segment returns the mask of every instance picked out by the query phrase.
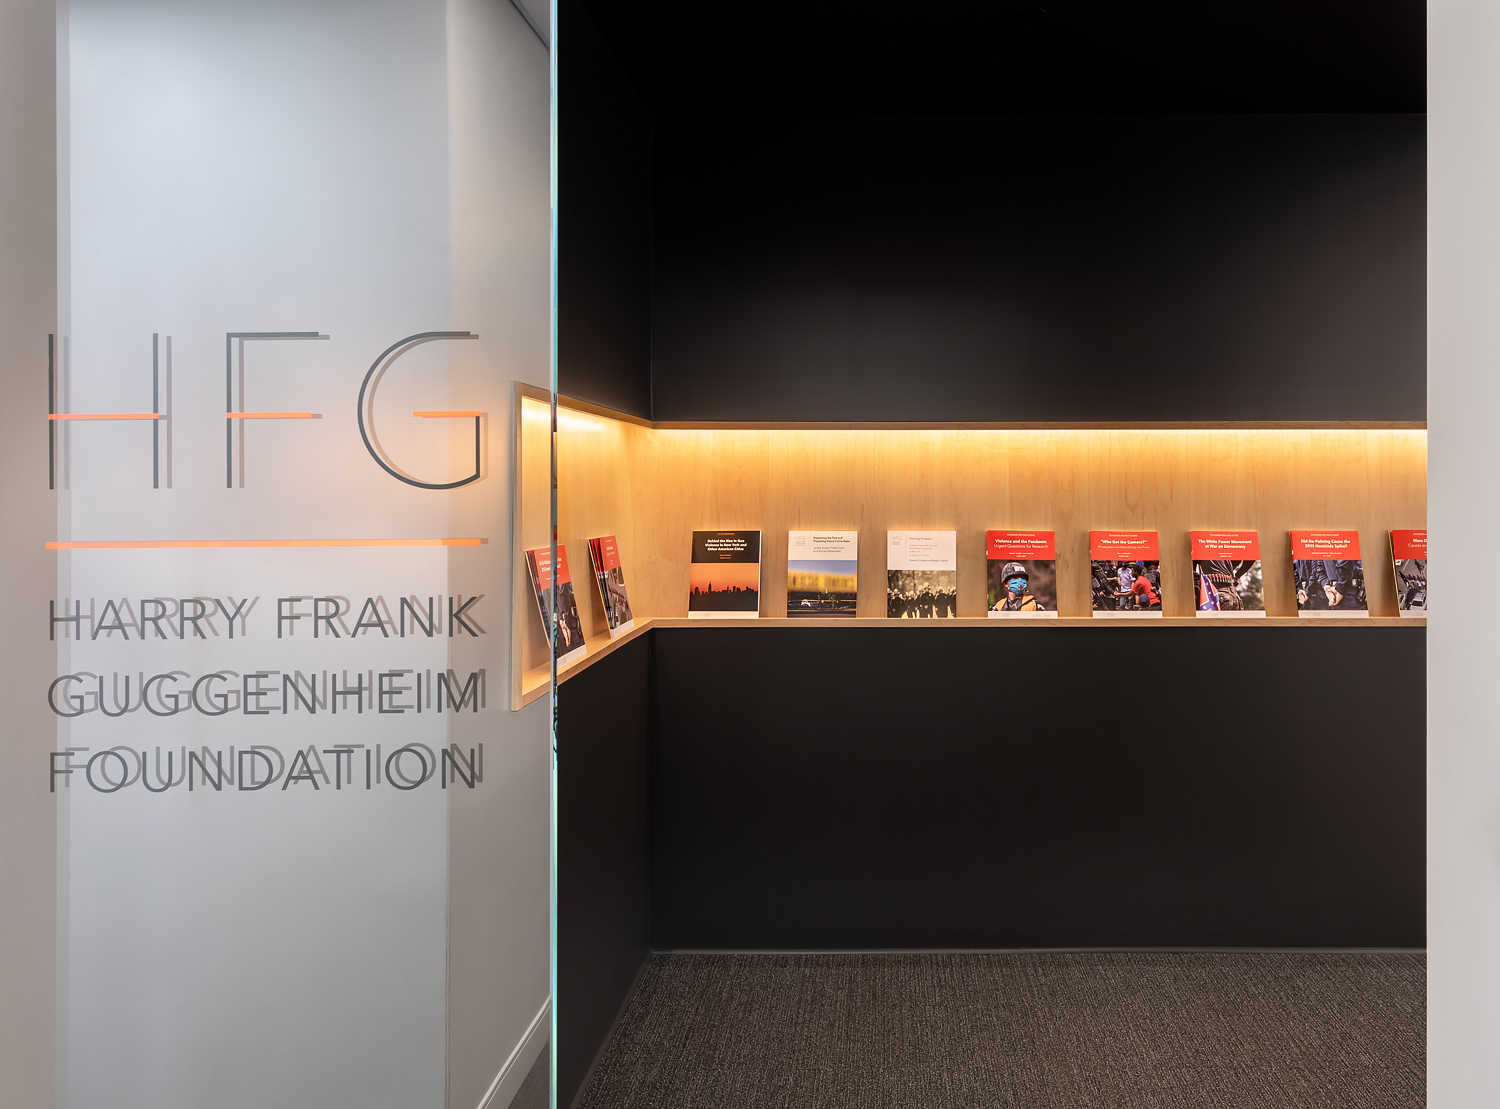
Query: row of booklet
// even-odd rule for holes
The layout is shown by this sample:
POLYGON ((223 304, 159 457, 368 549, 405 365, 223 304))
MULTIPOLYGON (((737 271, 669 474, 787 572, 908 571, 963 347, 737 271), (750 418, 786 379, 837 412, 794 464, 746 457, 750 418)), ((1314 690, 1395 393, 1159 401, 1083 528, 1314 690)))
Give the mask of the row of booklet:
MULTIPOLYGON (((886 616, 899 619, 953 618, 957 615, 957 533, 953 531, 888 531, 887 540, 886 616)), ((692 533, 688 618, 758 617, 761 585, 761 531, 699 531, 692 533)), ((858 600, 858 532, 789 532, 786 616, 793 618, 853 618, 858 600)), ((987 531, 986 540, 988 615, 993 618, 1055 618, 1057 614, 1056 543, 1052 531, 987 531)), ((1092 616, 1112 618, 1158 618, 1162 615, 1159 546, 1155 531, 1090 531, 1092 616)), ((1290 546, 1299 617, 1367 616, 1366 587, 1357 531, 1291 531, 1290 546)), ((1264 617, 1265 611, 1258 534, 1253 531, 1192 531, 1190 539, 1196 614, 1208 617, 1264 617)), ((1389 534, 1401 616, 1426 616, 1426 530, 1395 530, 1389 534)), ((612 535, 589 540, 592 568, 612 638, 634 626, 617 543, 612 535)), ((557 653, 563 665, 584 655, 583 633, 564 548, 559 546, 557 653)), ((548 626, 552 588, 550 547, 526 552, 544 629, 548 626)))

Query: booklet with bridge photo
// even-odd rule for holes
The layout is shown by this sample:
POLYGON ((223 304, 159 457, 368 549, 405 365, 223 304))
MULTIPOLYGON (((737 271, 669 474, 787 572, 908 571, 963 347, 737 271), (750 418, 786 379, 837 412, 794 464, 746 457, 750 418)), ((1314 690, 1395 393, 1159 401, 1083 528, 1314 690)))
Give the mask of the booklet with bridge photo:
POLYGON ((856 614, 857 592, 857 531, 790 531, 788 543, 787 615, 791 618, 853 618, 856 614))

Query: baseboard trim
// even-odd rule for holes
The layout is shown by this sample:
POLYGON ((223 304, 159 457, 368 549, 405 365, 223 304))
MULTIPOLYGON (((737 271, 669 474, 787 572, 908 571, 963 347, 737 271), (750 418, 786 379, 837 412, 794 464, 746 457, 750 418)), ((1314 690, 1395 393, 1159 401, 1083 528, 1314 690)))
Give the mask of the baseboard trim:
POLYGON ((1077 946, 1009 948, 769 948, 747 949, 714 948, 710 949, 682 948, 652 950, 654 955, 926 955, 1007 954, 1132 953, 1255 954, 1426 954, 1426 947, 1272 947, 1180 946, 1077 946))
POLYGON ((659 952, 647 951, 629 987, 626 991, 607 1033, 601 1042, 568 1108, 576 1109, 581 1102, 588 1088, 594 1073, 612 1041, 625 1012, 637 989, 650 961, 650 956, 659 952))
POLYGON ((548 1040, 550 1020, 550 998, 545 1001, 519 1042, 502 1065, 491 1085, 479 1103, 478 1109, 507 1109, 522 1085, 536 1059, 548 1040))

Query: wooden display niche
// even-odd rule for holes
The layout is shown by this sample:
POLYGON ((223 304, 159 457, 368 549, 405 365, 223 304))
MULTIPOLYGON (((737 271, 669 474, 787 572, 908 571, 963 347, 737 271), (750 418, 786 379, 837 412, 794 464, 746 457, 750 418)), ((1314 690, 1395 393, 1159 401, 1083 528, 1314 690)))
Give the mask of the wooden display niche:
MULTIPOLYGON (((1258 530, 1268 617, 1251 625, 1393 626, 1398 620, 1388 531, 1426 526, 1426 432, 1424 424, 1101 425, 660 425, 561 396, 558 402, 558 541, 565 545, 589 653, 559 676, 564 680, 652 626, 924 627, 979 624, 1010 631, 1122 626, 1122 621, 1089 618, 1088 532, 1092 529, 1157 530, 1161 539, 1163 619, 1131 625, 1243 627, 1247 621, 1194 619, 1188 532, 1194 529, 1258 530), (958 620, 898 621, 884 619, 886 529, 949 529, 958 531, 958 620), (1057 538, 1059 621, 986 620, 984 531, 1005 528, 1054 530, 1057 538), (691 531, 758 528, 763 534, 760 620, 686 620, 691 531), (785 612, 787 532, 792 529, 858 530, 860 593, 855 620, 788 621, 785 612), (1290 529, 1359 529, 1371 618, 1299 620, 1291 587, 1290 529), (611 642, 589 561, 588 538, 617 536, 637 627, 611 642)), ((550 533, 549 407, 546 392, 516 382, 515 541, 512 708, 544 695, 551 680, 547 646, 523 559, 524 550, 548 545, 550 533)))

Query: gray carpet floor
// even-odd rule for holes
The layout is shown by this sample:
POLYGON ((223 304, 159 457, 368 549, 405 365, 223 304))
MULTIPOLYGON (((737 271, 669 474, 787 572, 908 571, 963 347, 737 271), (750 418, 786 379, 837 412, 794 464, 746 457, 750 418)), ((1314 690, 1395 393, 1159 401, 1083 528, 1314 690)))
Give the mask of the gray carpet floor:
POLYGON ((581 1109, 815 1109, 936 1109, 1150 1107, 1193 1109, 1408 1109, 1425 1104, 1425 956, 1418 954, 1106 954, 883 955, 653 955, 580 1104, 581 1109))

